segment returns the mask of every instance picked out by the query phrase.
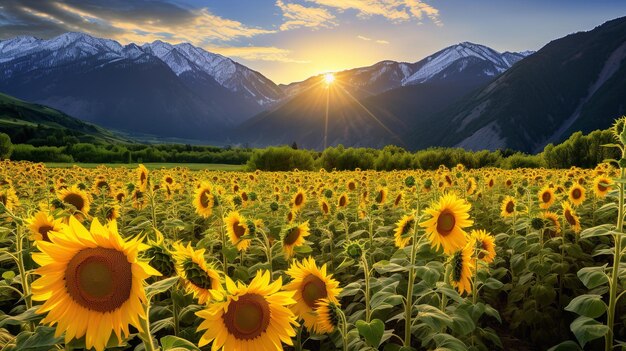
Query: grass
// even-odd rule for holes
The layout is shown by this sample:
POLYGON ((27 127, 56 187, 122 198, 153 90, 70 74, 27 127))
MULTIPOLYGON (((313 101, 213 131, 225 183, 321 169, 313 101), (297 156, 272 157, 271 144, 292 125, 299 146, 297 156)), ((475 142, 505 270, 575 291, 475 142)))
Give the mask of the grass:
MULTIPOLYGON (((188 168, 193 171, 202 170, 225 171, 245 171, 245 165, 215 164, 187 163, 143 163, 149 169, 171 168, 180 167, 188 168)), ((124 164, 119 164, 111 163, 107 164, 91 163, 57 163, 51 162, 49 163, 45 163, 46 167, 53 168, 68 168, 74 166, 85 168, 95 168, 98 166, 103 165, 114 168, 138 168, 138 163, 124 164)))

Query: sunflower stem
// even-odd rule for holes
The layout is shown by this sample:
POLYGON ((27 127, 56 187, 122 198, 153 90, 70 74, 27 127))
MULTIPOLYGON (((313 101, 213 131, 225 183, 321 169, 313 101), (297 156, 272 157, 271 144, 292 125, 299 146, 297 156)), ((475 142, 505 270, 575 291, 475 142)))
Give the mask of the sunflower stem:
MULTIPOLYGON (((609 303, 607 311, 607 321, 608 331, 605 337, 605 351, 612 351, 613 347, 613 332, 615 320, 615 314, 617 299, 617 292, 619 284, 619 271, 621 260, 621 245, 623 232, 624 212, 624 183, 619 183, 618 212, 616 232, 613 236, 615 248, 614 249, 614 257, 612 269, 612 273, 610 277, 609 286, 609 303)), ((622 167, 620 167, 620 179, 626 179, 626 170, 622 167)), ((626 158, 626 152, 623 148, 622 153, 622 159, 626 158)))
POLYGON ((343 347, 343 351, 348 351, 348 326, 347 319, 343 311, 339 308, 338 307, 337 311, 341 319, 341 328, 340 332, 342 336, 343 347))
POLYGON ((363 265, 365 284, 365 296, 366 318, 366 322, 369 323, 371 318, 370 294, 370 272, 368 263, 364 253, 361 256, 361 261, 363 265))
MULTIPOLYGON (((415 262, 417 253, 417 249, 420 243, 417 239, 418 234, 417 225, 414 225, 410 260, 410 264, 408 278, 407 292, 405 310, 405 324, 404 347, 410 347, 411 343, 411 332, 412 322, 411 324, 413 305, 413 293, 415 274, 415 262)), ((418 217, 420 213, 419 208, 419 200, 418 203, 418 217)))
MULTIPOLYGON (((18 262, 18 269, 20 276, 24 300, 26 305, 27 310, 32 309, 32 304, 30 288, 24 262, 23 233, 23 227, 19 224, 16 229, 16 247, 18 262)), ((29 331, 34 331, 34 323, 28 323, 29 331)))
POLYGON ((145 318, 139 318, 142 331, 140 331, 139 335, 142 340, 144 345, 145 351, 156 351, 150 330, 150 326, 149 315, 150 305, 148 301, 145 308, 145 318))

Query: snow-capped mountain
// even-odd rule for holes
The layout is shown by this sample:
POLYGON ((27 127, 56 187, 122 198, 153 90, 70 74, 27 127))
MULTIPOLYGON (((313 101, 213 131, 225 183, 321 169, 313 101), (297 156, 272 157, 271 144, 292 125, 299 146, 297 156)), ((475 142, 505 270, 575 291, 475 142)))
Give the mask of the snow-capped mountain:
MULTIPOLYGON (((520 60, 534 52, 532 51, 499 53, 495 50, 485 46, 468 42, 464 42, 443 49, 419 61, 413 63, 390 61, 382 61, 371 66, 357 68, 335 73, 338 81, 343 82, 347 89, 351 88, 357 91, 362 95, 375 95, 395 88, 439 80, 459 80, 476 79, 480 80, 493 77, 502 73, 511 67, 520 60)), ((305 81, 288 85, 282 87, 286 94, 291 96, 303 90, 312 83, 316 82, 319 78, 313 77, 305 81)))
POLYGON ((144 54, 154 55, 165 63, 178 76, 185 72, 197 70, 207 73, 221 85, 231 91, 240 94, 261 106, 273 103, 282 97, 282 92, 273 82, 262 75, 226 57, 206 51, 188 43, 174 45, 158 41, 140 46, 133 43, 123 46, 114 40, 98 38, 82 33, 69 32, 48 40, 43 40, 28 36, 22 36, 0 42, 0 63, 6 63, 28 55, 41 54, 35 68, 43 68, 62 64, 67 62, 96 56, 105 60, 116 61, 122 59, 131 59, 135 60, 144 54))
POLYGON ((97 38, 81 33, 66 33, 47 40, 26 36, 0 41, 0 91, 25 100, 47 105, 81 119, 107 127, 128 131, 196 139, 221 138, 225 130, 260 112, 282 97, 282 91, 271 81, 259 73, 220 55, 210 53, 190 44, 171 45, 163 42, 155 42, 141 46, 134 44, 123 45, 113 40, 97 38))

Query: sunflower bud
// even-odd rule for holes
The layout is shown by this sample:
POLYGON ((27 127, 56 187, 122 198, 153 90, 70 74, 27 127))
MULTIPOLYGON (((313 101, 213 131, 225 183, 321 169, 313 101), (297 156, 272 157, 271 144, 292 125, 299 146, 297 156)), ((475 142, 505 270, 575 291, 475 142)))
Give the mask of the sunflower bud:
POLYGON ((274 212, 278 210, 279 206, 277 202, 272 202, 270 205, 270 210, 274 212))
POLYGON ((544 227, 544 223, 543 219, 539 218, 533 218, 531 221, 531 227, 536 230, 542 229, 544 227))
POLYGON ((360 259, 363 253, 363 248, 357 243, 352 243, 348 245, 347 245, 345 249, 346 254, 351 258, 355 260, 356 260, 360 259))
POLYGON ((413 176, 409 176, 405 178, 404 182, 407 187, 411 187, 415 185, 415 178, 413 176))

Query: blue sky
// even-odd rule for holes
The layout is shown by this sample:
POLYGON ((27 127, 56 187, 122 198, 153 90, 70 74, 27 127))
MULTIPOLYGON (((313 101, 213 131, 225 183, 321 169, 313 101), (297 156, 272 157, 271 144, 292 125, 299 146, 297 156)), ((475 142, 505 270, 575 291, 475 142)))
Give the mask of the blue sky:
POLYGON ((414 62, 449 45, 464 41, 469 41, 489 46, 499 51, 537 50, 552 40, 577 31, 589 30, 605 21, 626 15, 626 0, 587 1, 579 0, 562 1, 428 0, 235 0, 213 1, 187 0, 0 0, 0 35, 1 39, 24 34, 47 38, 68 31, 82 31, 97 36, 112 38, 123 43, 143 43, 159 39, 175 43, 187 41, 213 52, 224 54, 264 74, 277 83, 287 83, 300 80, 319 73, 369 65, 385 59, 414 62))

